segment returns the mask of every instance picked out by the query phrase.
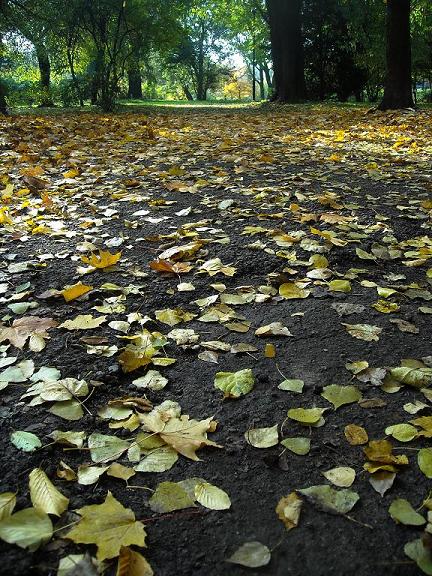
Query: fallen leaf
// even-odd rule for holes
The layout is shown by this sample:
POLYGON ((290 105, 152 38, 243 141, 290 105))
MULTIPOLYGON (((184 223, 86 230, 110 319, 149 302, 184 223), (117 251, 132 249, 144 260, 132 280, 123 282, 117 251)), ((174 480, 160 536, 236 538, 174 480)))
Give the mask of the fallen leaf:
POLYGON ((244 544, 238 549, 232 555, 227 561, 228 562, 251 568, 259 568, 268 565, 271 559, 271 553, 268 547, 257 541, 253 541, 244 544))
POLYGON ((133 545, 144 547, 146 534, 143 523, 135 520, 134 511, 124 508, 109 491, 103 504, 85 506, 77 511, 81 518, 77 525, 70 530, 65 537, 76 543, 97 545, 97 557, 99 561, 119 556, 121 548, 133 545))

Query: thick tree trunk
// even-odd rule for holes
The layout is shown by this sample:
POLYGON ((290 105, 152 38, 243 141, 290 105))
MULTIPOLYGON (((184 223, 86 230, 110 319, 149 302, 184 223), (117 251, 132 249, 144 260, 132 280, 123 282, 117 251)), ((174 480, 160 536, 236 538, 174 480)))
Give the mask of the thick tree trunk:
POLYGON ((306 98, 306 89, 304 73, 304 62, 302 28, 302 0, 266 0, 266 3, 269 19, 274 76, 274 87, 272 99, 283 102, 300 102, 306 98))
POLYGON ((42 100, 39 106, 46 107, 50 107, 54 106, 51 93, 51 66, 49 57, 48 52, 44 44, 42 43, 35 46, 39 69, 40 75, 40 84, 42 88, 42 100))
POLYGON ((140 70, 139 66, 129 69, 128 74, 128 98, 133 99, 141 99, 143 98, 141 70, 140 70))
POLYGON ((411 54, 410 17, 411 0, 387 0, 386 48, 387 72, 383 99, 379 107, 380 110, 395 109, 414 107, 411 72, 412 71, 411 54))

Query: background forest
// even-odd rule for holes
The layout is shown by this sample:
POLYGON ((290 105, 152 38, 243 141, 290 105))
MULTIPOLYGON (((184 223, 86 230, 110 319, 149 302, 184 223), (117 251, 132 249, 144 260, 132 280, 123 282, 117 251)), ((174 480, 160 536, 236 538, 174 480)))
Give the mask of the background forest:
MULTIPOLYGON (((283 95, 284 101, 350 100, 376 102, 382 94, 386 75, 386 3, 381 0, 295 0, 286 3, 288 24, 282 46, 277 47, 277 32, 271 26, 281 20, 280 14, 271 14, 284 2, 256 0, 49 0, 0 0, 0 91, 10 106, 68 106, 99 105, 106 111, 113 109, 118 99, 175 100, 263 100, 277 96, 274 83, 274 55, 285 48, 297 62, 292 81, 293 92, 283 95)), ((412 63, 412 85, 415 99, 419 102, 432 100, 432 3, 428 0, 412 0, 410 8, 412 63)))

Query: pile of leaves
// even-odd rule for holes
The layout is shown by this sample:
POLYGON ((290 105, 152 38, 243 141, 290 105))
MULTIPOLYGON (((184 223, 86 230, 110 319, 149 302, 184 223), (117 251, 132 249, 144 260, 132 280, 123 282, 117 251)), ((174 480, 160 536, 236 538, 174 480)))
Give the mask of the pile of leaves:
POLYGON ((141 115, 20 116, 1 120, 0 227, 0 423, 3 433, 0 533, 4 554, 14 573, 101 574, 243 574, 242 569, 264 567, 264 574, 285 574, 288 560, 292 569, 319 575, 324 558, 336 573, 377 574, 383 565, 432 575, 432 499, 429 492, 432 475, 432 356, 429 333, 432 310, 432 126, 430 112, 370 114, 363 108, 297 107, 286 109, 141 115), (355 565, 348 565, 350 545, 356 553, 355 565))

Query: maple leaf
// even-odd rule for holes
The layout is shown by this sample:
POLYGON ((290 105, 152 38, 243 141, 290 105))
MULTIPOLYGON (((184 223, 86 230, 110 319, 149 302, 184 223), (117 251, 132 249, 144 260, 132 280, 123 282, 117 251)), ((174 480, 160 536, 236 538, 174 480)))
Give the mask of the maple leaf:
POLYGON ((118 262, 121 257, 122 253, 120 252, 112 254, 108 251, 99 250, 98 254, 93 253, 90 257, 85 256, 81 256, 81 260, 85 263, 97 269, 104 269, 112 266, 118 262))
POLYGON ((57 326, 57 322, 50 318, 43 318, 35 316, 29 316, 14 320, 12 327, 6 327, 0 323, 0 343, 7 340, 14 346, 20 349, 23 348, 28 338, 30 338, 30 349, 34 351, 40 351, 45 347, 44 339, 49 337, 47 330, 53 327, 57 326))
POLYGON ((133 511, 125 508, 109 491, 103 504, 85 506, 77 511, 81 517, 80 521, 65 537, 76 543, 93 544, 97 545, 97 557, 99 561, 119 556, 122 547, 133 545, 144 547, 146 534, 143 523, 135 520, 135 515, 133 511))
POLYGON ((150 268, 158 272, 163 272, 176 274, 180 274, 189 272, 193 267, 193 266, 186 262, 171 262, 167 260, 160 259, 153 261, 149 263, 150 268))

